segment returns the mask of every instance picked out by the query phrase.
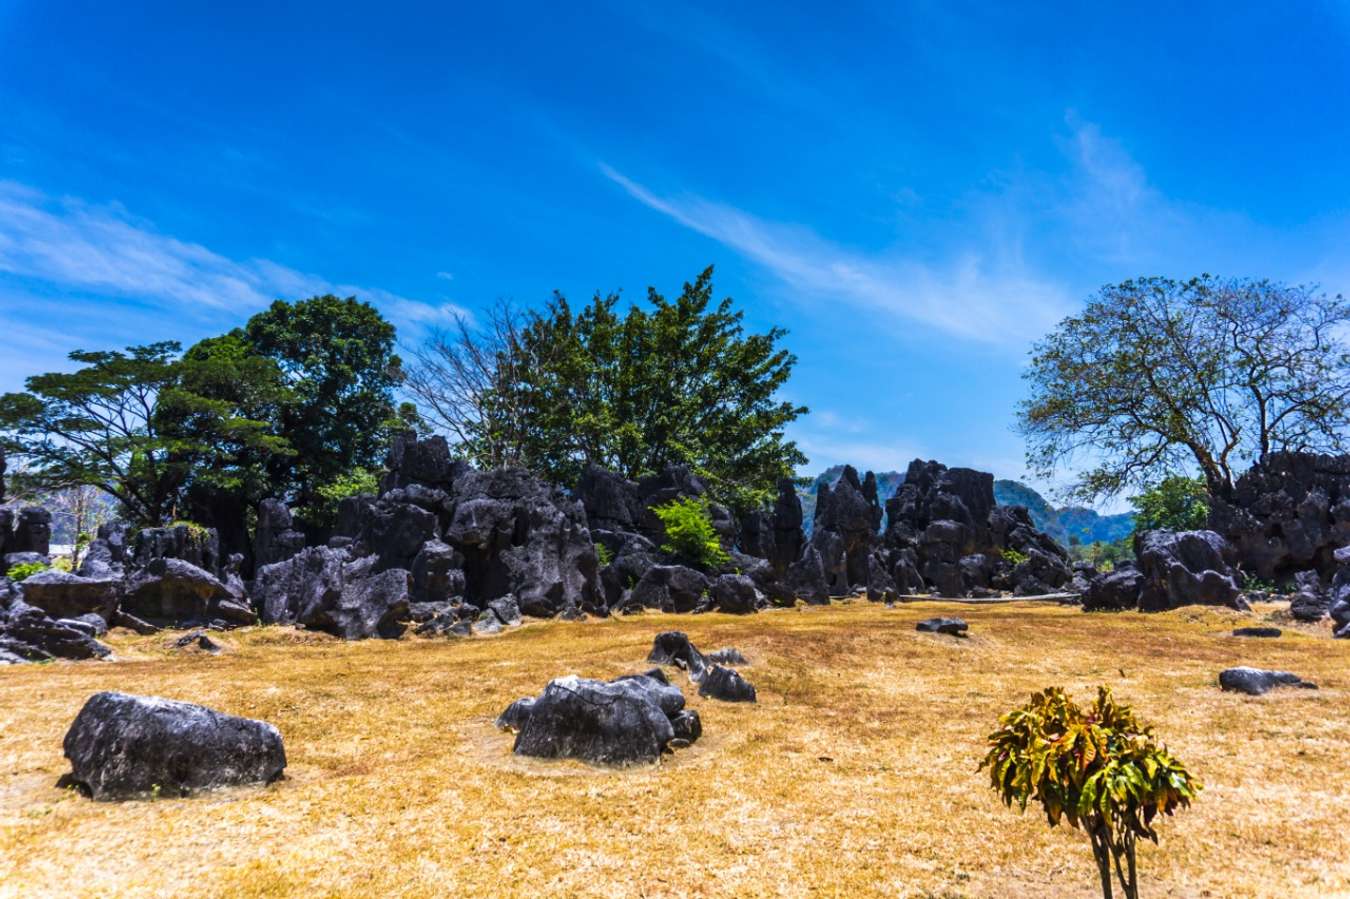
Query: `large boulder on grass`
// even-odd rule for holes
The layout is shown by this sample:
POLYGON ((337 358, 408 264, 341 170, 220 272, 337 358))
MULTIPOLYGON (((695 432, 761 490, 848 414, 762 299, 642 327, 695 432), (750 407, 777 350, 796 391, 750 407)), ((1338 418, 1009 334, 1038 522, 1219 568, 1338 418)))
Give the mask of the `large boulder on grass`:
POLYGON ((1245 666, 1240 666, 1223 670, 1219 676, 1219 684, 1224 691, 1242 692, 1251 695, 1261 695, 1277 687, 1288 686, 1311 689, 1317 689, 1316 684, 1305 680, 1292 672, 1266 670, 1245 666))
POLYGON ((503 726, 519 729, 512 749, 516 754, 544 758, 571 758, 599 764, 624 765, 653 762, 676 745, 687 745, 702 729, 690 724, 683 694, 658 671, 645 674, 624 676, 607 682, 570 676, 553 680, 533 702, 515 702, 499 719, 503 726))
POLYGON ((1233 564, 1233 548, 1218 533, 1203 530, 1175 532, 1154 530, 1135 535, 1137 567, 1143 578, 1138 607, 1143 611, 1162 611, 1193 604, 1216 605, 1245 610, 1233 564))
POLYGON ((64 738, 63 749, 73 768, 65 780, 99 801, 160 796, 185 796, 220 787, 269 783, 280 777, 287 763, 281 736, 275 727, 265 722, 225 714, 205 707, 156 697, 137 696, 115 692, 101 692, 88 699, 64 738))
POLYGON ((713 580, 709 592, 710 608, 718 611, 735 614, 746 614, 756 612, 767 604, 751 577, 741 574, 724 574, 713 580))

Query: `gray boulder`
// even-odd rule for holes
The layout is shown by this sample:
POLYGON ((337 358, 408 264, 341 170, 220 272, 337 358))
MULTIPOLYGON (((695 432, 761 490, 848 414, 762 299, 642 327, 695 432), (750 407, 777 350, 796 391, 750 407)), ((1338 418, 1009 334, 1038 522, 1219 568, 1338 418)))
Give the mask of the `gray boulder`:
POLYGON ((371 562, 366 565, 347 565, 344 552, 326 547, 309 547, 286 561, 260 568, 253 590, 264 623, 290 623, 328 632, 347 639, 362 639, 376 636, 390 638, 400 635, 409 612, 409 573, 402 569, 388 569, 375 574, 370 573, 371 562))
POLYGON ((107 619, 111 618, 118 605, 122 585, 120 580, 112 578, 87 578, 54 569, 49 569, 29 576, 23 581, 21 588, 25 602, 42 610, 54 618, 75 618, 90 612, 107 619))
POLYGON ((64 752, 73 768, 65 780, 99 801, 160 796, 185 796, 220 787, 270 783, 280 777, 287 763, 280 733, 266 722, 228 715, 202 706, 153 697, 104 692, 93 695, 84 705, 64 738, 64 752))
POLYGON ((766 604, 755 583, 749 576, 737 574, 725 574, 718 577, 712 582, 709 592, 711 602, 709 607, 718 611, 736 614, 746 614, 756 612, 766 604))
POLYGON ((156 559, 169 558, 182 560, 213 575, 220 571, 221 559, 218 534, 215 530, 187 524, 179 524, 174 526, 144 529, 136 533, 128 556, 136 568, 143 568, 156 559))
POLYGON ((646 660, 659 665, 671 665, 684 669, 696 680, 701 678, 708 665, 706 659, 692 644, 685 633, 677 631, 660 632, 654 639, 653 646, 646 660))
POLYGON ((735 670, 719 665, 712 665, 699 680, 699 696, 730 702, 746 702, 753 703, 757 701, 756 691, 753 685, 735 670))
POLYGON ((291 557, 305 547, 305 535, 294 527, 292 515, 288 507, 280 500, 268 498, 262 501, 258 506, 254 545, 254 561, 255 567, 279 562, 291 557))
POLYGON ((411 569, 412 581, 412 595, 415 602, 425 603, 446 601, 454 597, 463 597, 466 587, 466 580, 464 570, 464 557, 458 550, 439 540, 431 540, 424 543, 413 560, 411 569))
POLYGON ((45 661, 57 658, 75 660, 104 658, 111 653, 110 648, 96 640, 90 633, 91 628, 68 622, 59 621, 19 599, 13 599, 0 614, 0 647, 8 654, 29 661, 45 661))
POLYGON ((1099 574, 1090 581, 1088 588, 1083 595, 1081 604, 1084 611, 1120 611, 1138 608, 1140 593, 1143 587, 1144 579, 1140 572, 1131 566, 1119 568, 1106 574, 1099 574))
POLYGON ((958 617, 934 617, 916 623, 916 630, 922 632, 937 633, 960 637, 967 637, 968 625, 966 621, 958 617))
POLYGON ((1143 611, 1162 611, 1192 604, 1220 605, 1238 609, 1247 608, 1237 584, 1236 574, 1232 566, 1233 549, 1220 535, 1212 531, 1194 531, 1174 532, 1155 530, 1135 535, 1137 567, 1143 578, 1138 607, 1143 611))
POLYGON ((633 588, 629 600, 634 605, 675 613, 691 612, 703 605, 711 584, 709 577, 694 569, 680 565, 657 565, 650 568, 633 588))
POLYGON ((681 720, 681 745, 687 745, 693 731, 682 714, 686 700, 679 689, 650 674, 625 676, 606 682, 569 676, 551 681, 540 696, 525 707, 518 700, 507 722, 519 727, 513 747, 515 754, 544 758, 572 758, 598 764, 623 765, 656 762, 677 738, 673 719, 681 720))
POLYGON ((1251 695, 1261 695, 1278 686, 1290 686, 1311 689, 1316 689, 1317 685, 1309 682, 1290 672, 1266 670, 1243 666, 1223 670, 1219 676, 1219 684, 1223 690, 1245 693, 1251 695))
POLYGON ((1282 634, 1281 629, 1274 627, 1254 626, 1252 627, 1242 627, 1236 628, 1232 631, 1232 635, 1236 637, 1259 638, 1279 638, 1282 634))
POLYGON ((128 580, 120 608, 135 616, 153 622, 180 624, 200 623, 219 620, 231 625, 249 625, 256 621, 253 609, 210 572, 180 558, 172 557, 155 557, 128 580))
POLYGON ((4 549, 8 553, 31 552, 46 557, 50 552, 51 524, 51 513, 46 509, 36 506, 27 506, 19 509, 14 519, 13 531, 4 549))

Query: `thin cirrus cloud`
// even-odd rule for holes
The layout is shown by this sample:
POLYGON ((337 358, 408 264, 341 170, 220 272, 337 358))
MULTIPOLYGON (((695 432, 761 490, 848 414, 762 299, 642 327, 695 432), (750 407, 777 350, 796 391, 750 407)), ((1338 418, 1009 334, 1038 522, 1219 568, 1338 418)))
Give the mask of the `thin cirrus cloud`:
POLYGON ((0 272, 94 294, 126 297, 212 318, 225 312, 249 313, 280 297, 293 298, 325 293, 356 296, 374 303, 392 317, 412 324, 431 325, 450 322, 470 313, 451 302, 427 303, 379 289, 334 283, 266 259, 233 260, 198 244, 160 233, 151 224, 135 218, 118 205, 97 206, 75 198, 53 198, 31 187, 14 182, 0 182, 0 272))
POLYGON ((899 255, 867 254, 834 244, 805 227, 768 221, 734 207, 693 195, 661 195, 606 164, 600 163, 601 173, 642 204, 695 231, 728 246, 764 268, 800 295, 835 297, 902 323, 917 323, 967 340, 1021 345, 1044 332, 1070 308, 1069 296, 1060 285, 1029 270, 1016 259, 1002 260, 973 249, 955 254, 945 265, 936 266, 899 255))

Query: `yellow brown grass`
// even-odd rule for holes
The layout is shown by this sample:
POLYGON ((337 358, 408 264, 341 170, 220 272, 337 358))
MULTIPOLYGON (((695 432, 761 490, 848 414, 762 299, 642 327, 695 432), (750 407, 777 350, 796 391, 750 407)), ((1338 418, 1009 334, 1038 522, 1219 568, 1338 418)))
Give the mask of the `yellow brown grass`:
POLYGON ((1163 846, 1141 848, 1142 883, 1149 896, 1324 896, 1350 893, 1347 652, 1321 628, 1290 633, 1278 641, 1233 639, 1226 632, 1257 617, 1212 610, 1098 616, 1049 605, 978 606, 920 602, 893 609, 857 602, 744 617, 647 615, 607 621, 533 623, 494 639, 346 643, 277 627, 224 634, 222 656, 169 651, 165 636, 112 635, 119 662, 0 668, 0 895, 491 896, 1091 896, 1096 874, 1085 838, 1001 807, 976 766, 996 718, 1040 687, 1058 683, 1083 700, 1102 682, 1137 709, 1207 786, 1195 806, 1163 824, 1163 846), (680 674, 674 677, 703 717, 706 738, 655 767, 616 771, 516 759, 490 722, 508 702, 567 672, 602 678, 641 669, 655 632, 683 628, 702 649, 739 646, 754 664, 744 671, 760 690, 758 706, 701 701, 680 674), (283 732, 290 765, 282 783, 182 800, 98 804, 54 787, 65 768, 60 739, 86 697, 105 689, 163 695, 270 721, 283 732), (1220 693, 1214 681, 1220 668, 1241 663, 1292 670, 1323 685, 1320 691, 1289 690, 1256 699, 1220 693), (969 641, 915 633, 914 622, 934 614, 960 614, 972 624, 969 641))

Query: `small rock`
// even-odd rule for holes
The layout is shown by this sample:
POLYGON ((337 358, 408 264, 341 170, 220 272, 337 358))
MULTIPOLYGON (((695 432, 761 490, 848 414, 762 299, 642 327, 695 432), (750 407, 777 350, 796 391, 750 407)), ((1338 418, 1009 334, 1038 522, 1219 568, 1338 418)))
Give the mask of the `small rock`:
POLYGON ((707 654, 705 657, 707 661, 718 664, 735 666, 738 665, 748 665, 749 661, 739 650, 733 647, 726 647, 707 654))
POLYGON ((661 632, 654 638, 653 647, 646 661, 662 665, 672 665, 685 669, 693 679, 699 679, 707 665, 705 658, 692 644, 685 633, 677 631, 661 632))
POLYGON ((730 702, 748 702, 753 703, 757 701, 755 688, 738 671, 718 665, 714 665, 704 673, 699 682, 699 696, 730 702))
POLYGON ((1246 666, 1224 669, 1219 676, 1219 682, 1222 690, 1241 692, 1251 695, 1261 695, 1278 686, 1291 686, 1316 690, 1317 685, 1309 682, 1290 672, 1265 670, 1246 666))
POLYGON ((1281 629, 1275 627, 1259 626, 1253 627, 1240 627, 1233 630, 1232 635, 1236 637, 1267 638, 1276 638, 1280 637, 1282 633, 1281 629))
POLYGON ((938 633, 961 637, 967 637, 968 623, 959 617, 936 617, 934 618, 926 619, 916 624, 916 630, 922 632, 938 633))

